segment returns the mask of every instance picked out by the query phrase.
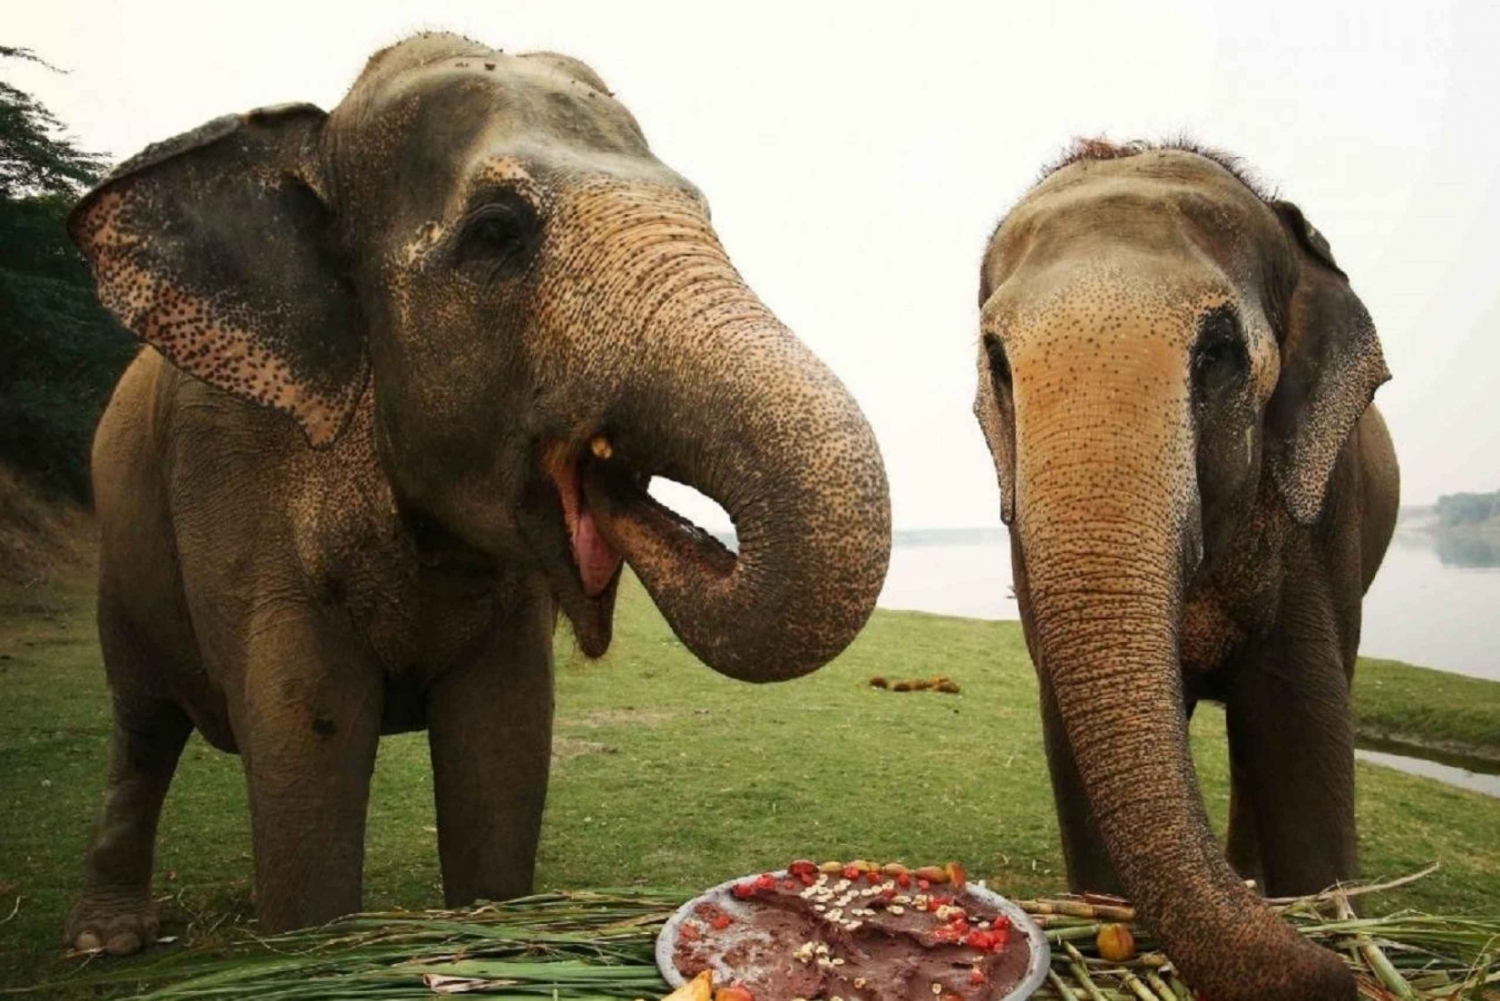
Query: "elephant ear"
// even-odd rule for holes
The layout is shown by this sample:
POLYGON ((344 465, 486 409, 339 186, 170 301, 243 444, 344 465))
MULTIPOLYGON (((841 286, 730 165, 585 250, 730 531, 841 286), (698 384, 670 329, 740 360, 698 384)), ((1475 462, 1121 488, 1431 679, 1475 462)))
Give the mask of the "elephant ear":
POLYGON ((997 354, 991 343, 991 335, 986 335, 982 340, 978 361, 978 387, 973 408, 994 463, 1001 494, 1001 519, 1007 526, 1013 521, 1015 510, 1015 435, 996 387, 997 365, 1004 365, 1003 349, 997 354))
POLYGON ((237 397, 291 415, 315 447, 328 446, 344 427, 366 382, 368 368, 356 300, 335 244, 331 211, 319 194, 318 139, 327 114, 303 103, 219 118, 189 133, 145 149, 82 199, 69 216, 69 233, 90 264, 101 303, 133 334, 158 350, 178 368, 237 397))
POLYGON ((1335 262, 1328 243, 1293 203, 1279 201, 1271 203, 1290 235, 1297 261, 1296 280, 1287 310, 1281 350, 1281 374, 1267 409, 1267 428, 1275 445, 1268 454, 1272 474, 1291 514, 1301 524, 1311 524, 1320 513, 1335 462, 1352 429, 1371 402, 1376 389, 1390 378, 1372 319, 1335 262))

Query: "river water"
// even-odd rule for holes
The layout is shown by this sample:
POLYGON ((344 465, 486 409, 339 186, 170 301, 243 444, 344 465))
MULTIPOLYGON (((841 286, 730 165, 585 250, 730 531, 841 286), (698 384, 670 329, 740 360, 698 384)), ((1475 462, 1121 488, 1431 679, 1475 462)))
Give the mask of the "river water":
MULTIPOLYGON (((1483 538, 1441 537, 1421 520, 1404 518, 1364 603, 1361 654, 1500 681, 1500 542, 1483 538)), ((1008 535, 1002 528, 897 532, 888 576, 879 603, 882 607, 988 619, 1019 619, 1019 611, 1013 596, 1008 535)), ((1383 748, 1356 751, 1361 759, 1493 796, 1500 796, 1500 779, 1484 766, 1414 758, 1383 748)))
MULTIPOLYGON (((1404 520, 1364 601, 1361 654, 1500 681, 1500 542, 1479 538, 1445 538, 1404 520)), ((1002 528, 897 532, 889 573, 879 603, 883 607, 989 619, 1018 619, 1019 611, 1013 598, 1008 535, 1002 528)))

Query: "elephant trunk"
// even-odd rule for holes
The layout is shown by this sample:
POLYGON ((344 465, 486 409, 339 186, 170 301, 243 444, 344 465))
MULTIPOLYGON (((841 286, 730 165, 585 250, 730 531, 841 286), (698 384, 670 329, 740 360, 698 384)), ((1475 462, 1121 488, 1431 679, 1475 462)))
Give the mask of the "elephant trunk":
POLYGON ((814 670, 839 653, 864 626, 883 583, 889 557, 890 515, 886 477, 876 441, 857 404, 835 376, 758 300, 732 267, 697 204, 646 198, 622 204, 619 191, 600 194, 611 215, 620 296, 608 295, 609 314, 634 336, 624 365, 614 371, 615 386, 602 428, 608 444, 583 458, 584 493, 605 537, 628 561, 679 638, 705 663, 729 677, 756 682, 793 678, 814 670), (695 488, 724 507, 738 534, 738 554, 652 500, 642 488, 649 475, 661 475, 695 488))
POLYGON ((1194 987, 1219 1001, 1223 999, 1353 999, 1353 980, 1338 957, 1307 942, 1263 905, 1230 868, 1210 829, 1190 759, 1178 651, 1178 632, 1185 579, 1197 563, 1197 502, 1185 397, 1170 405, 1132 403, 1133 394, 1087 388, 1049 408, 1037 401, 1021 402, 1017 453, 1018 529, 1025 570, 1024 588, 1041 669, 1046 673, 1094 816, 1122 886, 1194 987))

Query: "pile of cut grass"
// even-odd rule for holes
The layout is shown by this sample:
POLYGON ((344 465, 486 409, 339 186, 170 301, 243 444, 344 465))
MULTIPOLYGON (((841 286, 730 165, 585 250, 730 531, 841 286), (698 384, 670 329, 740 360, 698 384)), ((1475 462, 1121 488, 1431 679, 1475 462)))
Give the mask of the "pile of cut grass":
MULTIPOLYGON (((657 891, 630 890, 549 894, 459 910, 360 914, 324 927, 267 938, 244 935, 231 944, 185 950, 151 965, 90 976, 87 970, 66 982, 36 989, 132 983, 147 1001, 394 1001, 454 994, 513 999, 547 997, 562 1001, 658 997, 669 990, 653 963, 654 940, 682 895, 657 891)), ((1355 975, 1362 998, 1374 1000, 1487 998, 1500 983, 1500 914, 1479 918, 1402 911, 1379 917, 1356 918, 1349 904, 1351 897, 1394 889, 1430 874, 1431 870, 1380 885, 1348 886, 1313 896, 1273 902, 1301 934, 1342 955, 1355 975)), ((1020 902, 1046 933, 1053 951, 1049 980, 1035 997, 1071 1001, 1192 1001, 1196 996, 1121 898, 1065 897, 1020 902), (1095 939, 1109 923, 1131 927, 1139 952, 1122 962, 1101 959, 1095 939)))

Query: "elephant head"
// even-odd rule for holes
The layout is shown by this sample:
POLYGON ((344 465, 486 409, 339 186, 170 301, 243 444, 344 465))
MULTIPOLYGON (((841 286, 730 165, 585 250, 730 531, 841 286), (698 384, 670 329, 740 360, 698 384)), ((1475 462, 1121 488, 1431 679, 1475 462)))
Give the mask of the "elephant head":
POLYGON ((702 660, 726 675, 759 682, 810 672, 841 651, 870 615, 889 554, 889 496, 878 448, 859 408, 836 378, 772 314, 742 281, 715 235, 703 195, 653 156, 636 121, 587 65, 550 52, 511 56, 452 34, 418 35, 377 54, 331 114, 302 103, 224 117, 129 160, 74 209, 70 232, 91 263, 102 301, 127 327, 184 371, 233 395, 288 415, 315 450, 330 446, 362 406, 372 409, 372 449, 402 516, 423 545, 544 571, 586 654, 606 651, 621 560, 628 560, 678 635, 702 660), (739 531, 738 555, 647 496, 653 475, 689 484, 723 505, 739 531))
POLYGON ((1337 956, 1309 944, 1262 905, 1229 866, 1208 824, 1189 755, 1180 660, 1185 593, 1250 519, 1268 518, 1284 527, 1316 523, 1339 448, 1387 374, 1373 325, 1321 237, 1293 205, 1264 198, 1223 159, 1191 149, 1085 143, 1027 194, 995 230, 983 261, 977 414, 995 462, 1030 649, 1056 704, 1092 811, 1121 882, 1195 986, 1214 998, 1353 998, 1354 982, 1337 956))

